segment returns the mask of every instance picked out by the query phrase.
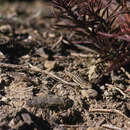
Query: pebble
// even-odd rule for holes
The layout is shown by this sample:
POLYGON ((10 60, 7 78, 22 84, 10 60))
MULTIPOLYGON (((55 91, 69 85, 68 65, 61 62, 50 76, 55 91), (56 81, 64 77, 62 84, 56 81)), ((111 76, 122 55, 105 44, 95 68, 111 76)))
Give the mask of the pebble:
POLYGON ((2 101, 7 103, 8 102, 8 98, 6 97, 2 97, 1 101, 2 101))
POLYGON ((48 61, 46 60, 44 64, 44 67, 48 69, 48 70, 52 70, 55 66, 56 62, 54 61, 48 61))
POLYGON ((81 89, 81 94, 84 99, 86 97, 91 98, 95 98, 98 94, 98 92, 97 91, 93 89, 90 89, 86 90, 88 89, 83 89, 82 91, 81 89))
POLYGON ((50 33, 47 35, 51 38, 55 38, 56 37, 55 33, 50 33))
POLYGON ((55 95, 46 95, 48 96, 38 97, 33 97, 32 99, 28 100, 26 104, 30 107, 43 108, 45 108, 53 106, 64 106, 65 104, 65 102, 63 98, 55 95))
POLYGON ((8 33, 12 32, 12 29, 10 25, 2 25, 4 26, 0 26, 0 32, 4 33, 8 33))
POLYGON ((5 56, 0 50, 0 59, 4 59, 5 57, 5 56))
POLYGON ((98 80, 99 75, 96 73, 96 65, 93 65, 89 67, 88 76, 89 81, 91 81, 93 83, 97 82, 98 80))
POLYGON ((29 114, 28 113, 24 113, 20 116, 22 116, 22 118, 26 124, 27 123, 29 126, 32 122, 33 124, 33 122, 29 114))

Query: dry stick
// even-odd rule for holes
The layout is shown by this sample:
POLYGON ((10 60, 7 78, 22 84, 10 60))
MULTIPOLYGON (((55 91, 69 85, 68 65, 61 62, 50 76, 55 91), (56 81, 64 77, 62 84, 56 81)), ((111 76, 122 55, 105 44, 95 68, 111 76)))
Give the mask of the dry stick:
POLYGON ((63 34, 60 32, 61 35, 56 43, 54 43, 54 45, 52 47, 53 50, 63 39, 63 34))
POLYGON ((63 124, 58 125, 62 127, 72 128, 76 128, 83 127, 87 127, 87 125, 71 125, 63 124))
POLYGON ((115 89, 121 93, 124 97, 125 98, 130 98, 130 96, 129 96, 122 91, 122 90, 117 87, 110 84, 105 84, 106 86, 111 88, 114 89, 115 89))
POLYGON ((0 63, 0 67, 3 67, 15 69, 29 70, 31 70, 32 71, 44 73, 50 76, 51 77, 61 81, 62 83, 73 86, 77 86, 77 84, 72 82, 68 82, 62 79, 56 75, 51 72, 47 71, 48 70, 43 70, 37 67, 30 64, 29 65, 29 66, 18 65, 12 64, 0 63))
POLYGON ((111 124, 103 124, 102 127, 107 128, 113 130, 123 130, 125 129, 119 128, 111 124))
POLYGON ((47 74, 48 75, 51 77, 61 81, 61 82, 66 84, 69 85, 73 86, 77 86, 78 85, 72 82, 68 82, 62 79, 56 75, 51 72, 47 71, 48 70, 43 70, 35 66, 33 66, 30 64, 29 66, 32 71, 36 71, 47 74))
POLYGON ((90 109, 89 112, 97 112, 110 113, 116 113, 122 116, 128 120, 130 120, 130 118, 129 118, 120 111, 115 109, 90 109))

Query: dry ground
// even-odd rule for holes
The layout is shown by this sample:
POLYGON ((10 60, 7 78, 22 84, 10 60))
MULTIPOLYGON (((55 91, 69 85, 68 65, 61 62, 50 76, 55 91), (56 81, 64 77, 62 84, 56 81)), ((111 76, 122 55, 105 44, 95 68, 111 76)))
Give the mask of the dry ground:
POLYGON ((68 43, 66 38, 71 39, 76 38, 75 33, 64 30, 54 29, 53 25, 59 21, 55 19, 52 10, 52 8, 48 2, 35 1, 33 2, 7 2, 6 0, 0 4, 0 128, 6 130, 41 130, 45 129, 64 130, 105 130, 109 129, 114 130, 130 130, 130 98, 129 91, 127 92, 130 88, 130 75, 129 66, 123 67, 116 72, 112 72, 101 77, 100 76, 104 69, 104 64, 97 64, 99 60, 95 54, 89 53, 84 53, 68 43))

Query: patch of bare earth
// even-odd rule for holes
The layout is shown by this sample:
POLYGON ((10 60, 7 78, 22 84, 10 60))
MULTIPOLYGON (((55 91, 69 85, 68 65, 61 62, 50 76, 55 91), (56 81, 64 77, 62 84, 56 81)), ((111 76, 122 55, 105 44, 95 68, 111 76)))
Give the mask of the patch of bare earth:
POLYGON ((130 97, 129 93, 130 85, 130 74, 128 68, 123 68, 123 67, 116 72, 112 72, 101 77, 101 75, 105 68, 106 64, 98 64, 100 61, 95 54, 89 53, 83 53, 66 41, 66 37, 69 39, 77 38, 74 32, 69 32, 66 30, 58 30, 52 27, 59 20, 56 20, 49 2, 38 1, 28 2, 8 2, 6 1, 1 3, 0 8, 0 129, 27 130, 27 129, 34 130, 52 129, 57 130, 71 129, 76 130, 105 130, 109 129, 114 130, 130 130, 130 97))

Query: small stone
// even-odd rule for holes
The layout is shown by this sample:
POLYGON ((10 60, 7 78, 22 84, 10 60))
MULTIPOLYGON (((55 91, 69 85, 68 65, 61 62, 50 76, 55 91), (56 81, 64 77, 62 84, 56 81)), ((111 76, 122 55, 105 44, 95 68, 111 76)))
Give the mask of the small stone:
POLYGON ((87 94, 87 90, 83 89, 85 90, 81 90, 81 92, 82 98, 83 98, 87 97, 88 93, 87 94))
POLYGON ((65 104, 64 98, 54 95, 47 95, 49 96, 38 97, 34 97, 26 102, 26 105, 30 107, 43 108, 45 108, 53 106, 64 106, 65 104))
POLYGON ((0 53, 0 59, 4 59, 5 57, 5 56, 1 51, 0 53))
POLYGON ((55 34, 56 33, 50 33, 47 35, 51 38, 57 37, 55 35, 55 34))
POLYGON ((7 103, 8 102, 8 98, 6 97, 2 97, 1 101, 2 101, 7 103))
POLYGON ((91 98, 95 98, 98 94, 96 90, 92 89, 88 89, 87 91, 87 89, 83 89, 82 91, 81 89, 81 94, 83 98, 87 97, 91 98))
POLYGON ((48 69, 48 70, 52 70, 55 66, 56 62, 54 61, 45 61, 44 67, 48 69))
POLYGON ((29 125, 33 122, 29 114, 28 113, 24 113, 21 115, 25 123, 27 123, 29 125))
POLYGON ((88 73, 88 74, 89 81, 93 82, 92 81, 97 79, 99 75, 97 74, 95 70, 96 70, 96 65, 91 65, 93 66, 90 66, 88 73))
POLYGON ((100 88, 101 90, 105 90, 105 86, 103 84, 100 88))
POLYGON ((8 33, 12 32, 12 29, 10 25, 2 25, 4 26, 0 26, 0 32, 4 33, 8 33))

